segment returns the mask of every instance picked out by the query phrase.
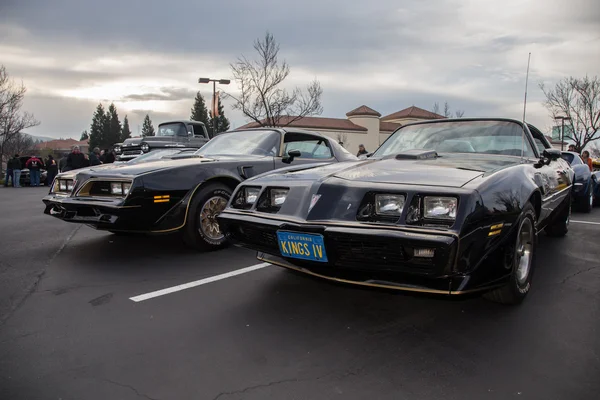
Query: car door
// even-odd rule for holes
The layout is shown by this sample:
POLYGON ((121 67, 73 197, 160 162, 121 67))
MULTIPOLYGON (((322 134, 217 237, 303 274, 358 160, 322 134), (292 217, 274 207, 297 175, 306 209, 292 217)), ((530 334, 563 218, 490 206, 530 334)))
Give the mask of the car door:
MULTIPOLYGON (((570 166, 566 161, 559 157, 558 159, 550 160, 544 165, 534 169, 534 179, 538 184, 542 197, 542 206, 538 223, 542 226, 545 222, 560 205, 565 198, 569 193, 569 189, 572 184, 573 176, 572 170, 570 166)), ((530 124, 529 128, 537 148, 539 155, 543 155, 544 149, 551 149, 552 147, 542 133, 530 124)), ((531 160, 537 162, 532 157, 531 160)))
POLYGON ((275 168, 280 168, 292 165, 310 164, 323 162, 324 163, 330 163, 336 161, 328 139, 317 135, 313 135, 303 132, 285 132, 284 137, 283 148, 281 154, 275 161, 275 168), (302 154, 298 157, 294 157, 290 164, 287 156, 291 150, 297 150, 302 154))

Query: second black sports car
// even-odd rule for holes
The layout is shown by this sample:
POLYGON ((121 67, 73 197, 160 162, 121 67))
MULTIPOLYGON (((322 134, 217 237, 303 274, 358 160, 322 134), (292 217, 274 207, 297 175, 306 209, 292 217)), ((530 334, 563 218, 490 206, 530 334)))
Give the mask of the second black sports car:
POLYGON ((241 245, 256 250, 260 260, 323 278, 362 285, 449 295, 486 292, 494 300, 513 304, 521 302, 530 290, 535 263, 538 231, 545 229, 549 235, 562 236, 568 232, 573 171, 562 158, 559 150, 552 149, 542 133, 531 125, 508 119, 445 119, 409 124, 401 127, 382 144, 368 160, 342 163, 308 169, 290 167, 248 180, 236 188, 227 208, 218 216, 222 229, 241 245))
MULTIPOLYGON (((262 128, 236 131, 218 135, 192 155, 179 155, 144 163, 124 164, 109 167, 89 168, 77 173, 75 180, 58 176, 50 192, 43 200, 46 205, 45 213, 65 221, 86 224, 98 229, 119 233, 137 232, 148 233, 165 233, 181 231, 186 243, 201 250, 215 249, 226 245, 226 238, 220 230, 216 217, 225 207, 233 191, 239 183, 250 177, 289 165, 322 164, 357 159, 334 141, 322 134, 299 130, 262 128)), ((248 191, 249 197, 257 194, 248 191)))

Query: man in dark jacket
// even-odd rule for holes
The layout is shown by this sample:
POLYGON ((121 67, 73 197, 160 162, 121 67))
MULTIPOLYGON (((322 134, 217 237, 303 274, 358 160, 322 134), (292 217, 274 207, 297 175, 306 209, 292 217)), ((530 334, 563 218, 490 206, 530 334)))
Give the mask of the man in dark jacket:
POLYGON ((359 144, 359 150, 357 154, 357 157, 368 154, 368 152, 365 148, 363 144, 359 144))
POLYGON ((30 186, 34 187, 40 186, 40 176, 41 170, 43 163, 41 159, 34 155, 26 162, 26 166, 29 170, 30 176, 30 186))
POLYGON ((90 153, 89 158, 90 166, 93 166, 102 164, 102 162, 100 160, 100 149, 97 147, 93 149, 94 150, 90 153))
POLYGON ((4 184, 5 188, 9 186, 8 184, 9 180, 12 181, 12 187, 19 187, 18 181, 20 177, 21 164, 18 153, 13 158, 9 159, 7 163, 7 167, 6 176, 4 184), (15 178, 15 171, 18 171, 19 176, 15 178))
POLYGON ((47 186, 51 186, 58 172, 58 166, 56 161, 53 157, 52 155, 48 155, 48 157, 46 160, 46 167, 47 173, 46 184, 47 186))
POLYGON ((13 158, 9 161, 11 168, 12 166, 13 174, 13 187, 20 188, 20 179, 22 166, 19 154, 15 154, 13 158))
POLYGON ((79 146, 74 146, 72 151, 67 158, 67 163, 65 171, 68 171, 83 168, 89 166, 89 160, 87 160, 83 153, 81 153, 79 146))

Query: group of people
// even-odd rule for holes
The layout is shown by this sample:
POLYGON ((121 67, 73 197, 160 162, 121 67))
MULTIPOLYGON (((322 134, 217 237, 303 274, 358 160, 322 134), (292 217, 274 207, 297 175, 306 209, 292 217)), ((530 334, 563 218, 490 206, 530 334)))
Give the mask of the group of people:
MULTIPOLYGON (((590 171, 593 171, 593 164, 589 151, 585 150, 581 153, 581 157, 584 163, 588 165, 590 171)), ((570 144, 567 151, 579 153, 576 150, 575 145, 570 144)))
POLYGON ((6 188, 12 180, 12 186, 16 188, 20 187, 21 173, 22 169, 26 168, 29 170, 30 182, 30 186, 40 186, 41 169, 47 170, 46 183, 50 185, 58 173, 108 163, 113 163, 116 159, 114 152, 107 149, 102 151, 98 148, 94 148, 89 155, 82 153, 79 146, 73 146, 71 153, 65 153, 61 159, 57 162, 51 154, 44 161, 37 155, 32 156, 22 165, 21 157, 17 154, 7 162, 7 167, 6 176, 4 184, 6 188))

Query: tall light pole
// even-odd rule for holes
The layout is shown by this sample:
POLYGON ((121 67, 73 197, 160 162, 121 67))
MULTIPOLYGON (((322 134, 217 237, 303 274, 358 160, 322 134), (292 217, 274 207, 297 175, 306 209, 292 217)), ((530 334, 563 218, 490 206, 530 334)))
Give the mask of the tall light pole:
POLYGON ((568 117, 563 116, 559 116, 554 118, 557 120, 559 119, 563 122, 560 123, 562 124, 561 131, 561 151, 563 151, 564 143, 564 121, 567 120, 571 121, 571 118, 567 116, 568 117))
MULTIPOLYGON (((197 83, 206 83, 213 82, 213 105, 218 111, 218 105, 216 97, 215 99, 216 91, 216 83, 227 85, 230 84, 230 80, 226 79, 219 79, 203 78, 199 78, 197 83)), ((217 132, 217 123, 216 114, 213 108, 213 137, 216 136, 217 132)))

